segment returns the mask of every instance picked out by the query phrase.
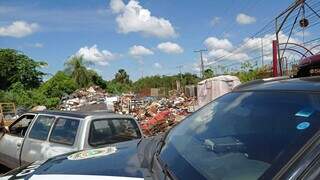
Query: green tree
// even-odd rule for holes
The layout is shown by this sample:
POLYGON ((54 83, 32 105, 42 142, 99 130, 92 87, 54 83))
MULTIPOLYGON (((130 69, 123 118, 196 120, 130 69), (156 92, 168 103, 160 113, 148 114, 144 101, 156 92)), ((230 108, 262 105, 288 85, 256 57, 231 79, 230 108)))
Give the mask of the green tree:
POLYGON ((5 102, 13 102, 19 107, 31 108, 38 105, 43 105, 50 109, 56 108, 59 103, 60 99, 60 98, 56 97, 52 97, 52 98, 45 96, 39 89, 35 89, 29 90, 31 89, 25 89, 25 88, 22 83, 18 82, 13 84, 12 84, 8 90, 9 91, 2 91, 0 94, 0 101, 5 102))
POLYGON ((89 74, 91 84, 99 86, 104 89, 107 87, 107 84, 105 80, 103 80, 103 78, 99 75, 98 74, 96 71, 92 70, 88 70, 88 76, 89 74))
POLYGON ((44 62, 38 62, 34 60, 26 55, 13 49, 0 49, 0 89, 6 90, 15 83, 20 82, 24 87, 29 89, 39 87, 42 81, 42 77, 46 74, 38 69, 47 64, 44 62))
POLYGON ((124 69, 119 69, 117 73, 115 75, 115 79, 113 80, 119 83, 126 84, 130 83, 130 79, 128 74, 127 73, 124 69))
POLYGON ((254 80, 259 79, 265 78, 272 77, 272 71, 266 66, 260 67, 258 68, 253 65, 249 62, 245 62, 241 64, 241 71, 232 74, 236 76, 240 79, 241 82, 246 82, 254 80))
POLYGON ((120 95, 122 93, 131 91, 131 85, 129 84, 124 84, 111 80, 113 81, 108 81, 106 85, 106 91, 109 93, 115 94, 119 94, 120 95))
POLYGON ((172 76, 164 76, 166 75, 161 76, 155 75, 157 76, 150 76, 142 78, 133 83, 133 90, 136 92, 138 92, 144 89, 153 88, 164 88, 168 90, 171 90, 176 88, 176 82, 177 80, 181 81, 181 86, 184 87, 182 86, 197 84, 197 81, 198 83, 200 79, 197 75, 189 73, 183 73, 185 74, 180 74, 172 76))
POLYGON ((85 61, 82 56, 73 56, 72 58, 68 60, 65 64, 66 68, 65 71, 68 75, 69 73, 75 81, 78 87, 80 88, 87 87, 90 83, 90 76, 88 71, 86 67, 86 65, 89 65, 90 63, 85 61))
POLYGON ((212 69, 206 69, 204 72, 204 79, 212 78, 214 75, 214 73, 212 69))
POLYGON ((64 94, 69 94, 76 90, 76 84, 74 80, 69 76, 65 73, 61 71, 58 71, 56 74, 47 81, 40 86, 40 88, 39 88, 42 93, 48 97, 52 98, 55 97, 61 98, 64 94))

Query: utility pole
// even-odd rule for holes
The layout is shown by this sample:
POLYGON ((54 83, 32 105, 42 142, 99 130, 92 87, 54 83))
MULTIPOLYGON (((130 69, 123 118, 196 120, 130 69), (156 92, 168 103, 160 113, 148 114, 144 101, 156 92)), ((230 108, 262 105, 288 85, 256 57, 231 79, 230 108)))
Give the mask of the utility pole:
POLYGON ((196 53, 200 53, 201 68, 201 76, 203 79, 204 75, 204 67, 203 56, 203 52, 209 51, 206 49, 199 49, 201 50, 197 50, 193 51, 196 53))
POLYGON ((262 68, 264 65, 264 51, 263 38, 261 38, 261 62, 262 68))
POLYGON ((182 81, 182 69, 183 65, 180 65, 175 67, 179 69, 180 78, 180 81, 182 81))

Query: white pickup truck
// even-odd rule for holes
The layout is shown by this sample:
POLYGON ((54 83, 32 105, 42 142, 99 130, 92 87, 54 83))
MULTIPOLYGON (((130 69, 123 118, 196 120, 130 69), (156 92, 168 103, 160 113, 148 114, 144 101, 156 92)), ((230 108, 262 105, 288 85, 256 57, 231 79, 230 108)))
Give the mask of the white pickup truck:
POLYGON ((85 149, 89 149, 102 146, 113 143, 142 138, 142 133, 136 121, 132 117, 105 112, 94 112, 90 113, 72 112, 46 111, 45 112, 27 113, 21 116, 8 127, 2 129, 0 133, 0 163, 10 168, 15 168, 34 161, 45 160, 51 157, 69 152, 85 149))

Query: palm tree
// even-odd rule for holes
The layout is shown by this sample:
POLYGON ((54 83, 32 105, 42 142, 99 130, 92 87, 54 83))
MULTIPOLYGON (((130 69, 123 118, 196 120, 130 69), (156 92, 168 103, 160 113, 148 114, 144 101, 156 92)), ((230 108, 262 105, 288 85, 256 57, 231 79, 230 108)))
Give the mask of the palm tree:
POLYGON ((129 76, 125 70, 124 69, 120 69, 115 75, 115 81, 123 84, 127 84, 130 83, 129 76))
POLYGON ((65 66, 66 66, 65 72, 71 76, 75 81, 78 87, 83 88, 81 87, 86 87, 89 85, 90 81, 90 76, 86 67, 86 65, 88 65, 91 63, 84 61, 84 60, 82 56, 72 56, 69 60, 65 62, 65 66))

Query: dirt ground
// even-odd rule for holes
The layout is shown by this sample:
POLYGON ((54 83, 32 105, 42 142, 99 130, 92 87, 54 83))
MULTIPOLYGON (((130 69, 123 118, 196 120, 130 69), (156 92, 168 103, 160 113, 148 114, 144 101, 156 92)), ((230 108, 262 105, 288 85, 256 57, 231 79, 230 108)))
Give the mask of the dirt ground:
POLYGON ((9 171, 10 169, 0 164, 0 175, 5 173, 9 171))

